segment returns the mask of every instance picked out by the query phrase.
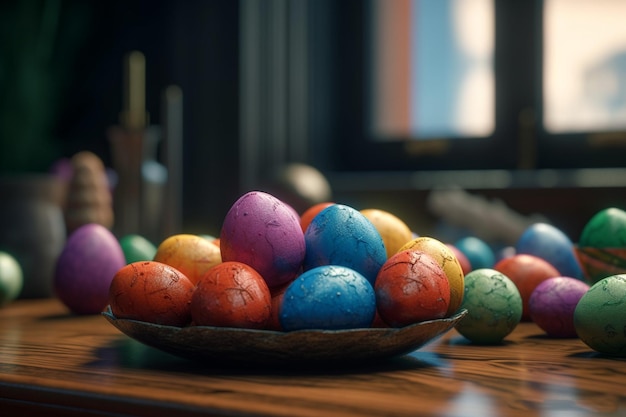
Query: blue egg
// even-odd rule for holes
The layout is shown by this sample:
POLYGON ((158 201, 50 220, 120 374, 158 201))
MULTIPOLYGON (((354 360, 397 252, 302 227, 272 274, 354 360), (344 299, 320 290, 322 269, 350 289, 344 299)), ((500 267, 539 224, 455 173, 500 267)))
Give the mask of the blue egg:
POLYGON ((376 299, 373 287, 365 277, 352 269, 340 266, 328 265, 315 268, 305 272, 298 277, 289 285, 285 291, 279 312, 279 320, 282 327, 285 331, 289 331, 305 329, 315 329, 334 330, 370 327, 376 313, 376 299))
POLYGON ((517 253, 528 254, 536 256, 545 260, 551 264, 564 276, 582 279, 583 275, 580 265, 576 256, 574 246, 570 238, 559 229, 547 223, 535 223, 527 228, 521 235, 516 244, 516 249, 517 253))
POLYGON ((453 245, 462 252, 468 259, 472 268, 472 270, 484 268, 492 268, 496 262, 495 253, 487 243, 477 237, 469 236, 460 239, 453 245))
POLYGON ((304 263, 304 271, 323 265, 336 265, 348 267, 361 274, 373 285, 380 269, 387 259, 386 250, 381 236, 375 227, 362 213, 351 207, 339 204, 335 204, 324 209, 313 218, 305 233, 305 241, 306 249, 304 263))

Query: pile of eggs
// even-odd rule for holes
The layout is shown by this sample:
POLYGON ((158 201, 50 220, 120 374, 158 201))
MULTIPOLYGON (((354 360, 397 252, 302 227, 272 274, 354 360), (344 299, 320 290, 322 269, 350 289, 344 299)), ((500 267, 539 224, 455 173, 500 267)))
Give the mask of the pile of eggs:
POLYGON ((70 235, 58 262, 55 283, 56 294, 75 314, 98 313, 108 304, 116 317, 174 326, 203 325, 289 331, 304 329, 343 329, 373 327, 400 327, 424 321, 449 317, 464 308, 468 314, 455 326, 459 333, 476 344, 498 344, 522 321, 533 321, 551 337, 578 337, 599 352, 626 356, 626 275, 611 273, 626 266, 613 249, 626 247, 626 213, 613 207, 599 212, 584 229, 578 247, 556 227, 542 223, 530 225, 514 247, 495 254, 485 242, 470 236, 447 245, 432 237, 416 236, 402 220, 387 212, 375 209, 356 210, 350 206, 327 202, 312 207, 301 215, 275 197, 259 190, 243 194, 227 212, 219 237, 184 234, 170 236, 156 247, 135 234, 118 240, 106 229, 94 224, 85 225, 70 235), (591 262, 580 253, 606 254, 591 262), (606 235, 615 235, 619 241, 607 241, 606 235), (601 272, 604 263, 613 268, 601 272))

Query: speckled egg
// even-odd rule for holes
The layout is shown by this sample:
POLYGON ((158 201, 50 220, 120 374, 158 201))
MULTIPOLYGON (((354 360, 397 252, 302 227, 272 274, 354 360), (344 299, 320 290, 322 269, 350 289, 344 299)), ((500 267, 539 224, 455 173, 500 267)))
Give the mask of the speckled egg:
POLYGON ((398 252, 401 247, 412 239, 412 232, 405 222, 390 212, 383 210, 370 208, 372 209, 364 209, 359 211, 375 226, 381 236, 386 249, 387 259, 398 252))
POLYGON ((119 241, 125 256, 126 262, 129 264, 135 262, 153 260, 157 250, 157 247, 151 242, 143 236, 136 234, 130 234, 122 237, 119 241))
POLYGON ((622 357, 626 357, 626 274, 621 274, 604 278, 596 283, 583 295, 578 303, 574 312, 574 326, 579 337, 583 342, 596 351, 604 354, 622 357))
POLYGON ((460 263, 453 251, 448 245, 434 238, 426 236, 420 236, 411 240, 401 247, 400 251, 410 250, 414 250, 426 253, 434 259, 442 268, 448 278, 450 291, 450 300, 446 316, 450 316, 456 312, 462 303, 464 290, 464 274, 460 263))
POLYGON ((222 262, 220 248, 208 240, 198 235, 188 234, 177 234, 168 237, 160 243, 152 260, 172 266, 184 274, 195 285, 206 272, 206 271, 222 262))
POLYGON ((373 224, 362 214, 354 208, 340 204, 334 204, 321 211, 311 222, 304 235, 306 244, 306 253, 304 263, 305 270, 326 265, 336 265, 350 268, 361 274, 373 285, 380 268, 387 259, 386 250, 381 236, 373 224))
POLYGON ((383 321, 394 327, 400 327, 423 321, 442 318, 446 316, 450 300, 450 289, 448 279, 443 269, 438 262, 426 253, 415 250, 406 250, 397 253, 388 259, 379 271, 374 287, 376 295, 378 312, 383 321))
POLYGON ((271 294, 269 288, 261 275, 250 266, 239 262, 227 261, 215 266, 208 270, 198 283, 191 300, 191 314, 193 321, 196 325, 260 329, 265 328, 271 313, 271 294))
POLYGON ((573 243, 568 236, 556 227, 546 223, 536 223, 529 226, 521 235, 515 245, 516 253, 521 254, 530 254, 544 259, 551 264, 559 271, 560 275, 581 279, 583 276, 582 271, 575 252, 573 243))
POLYGON ((495 263, 495 254, 491 247, 483 240, 473 236, 468 236, 460 239, 453 243, 455 247, 465 254, 470 263, 472 269, 492 268, 495 263))
POLYGON ((511 333, 520 322, 522 315, 522 298, 515 284, 507 277, 498 271, 487 268, 482 268, 473 271, 465 276, 465 294, 461 308, 467 309, 468 313, 455 327, 460 334, 474 343, 481 344, 494 344, 501 343, 504 338, 511 333))
POLYGON ((609 248, 617 248, 619 247, 626 248, 626 211, 614 207, 610 207, 602 210, 597 213, 588 221, 583 229, 578 244, 582 247, 609 248))
POLYGON ((331 265, 324 265, 306 271, 294 280, 285 291, 279 313, 279 318, 282 328, 286 331, 305 329, 321 329, 332 330, 369 327, 374 319, 376 308, 376 298, 374 290, 369 281, 361 274, 347 267, 331 265))
POLYGON ((575 278, 567 277, 553 277, 539 283, 532 293, 529 299, 528 306, 529 313, 531 320, 535 323, 550 336, 564 338, 577 336, 573 321, 574 311, 580 299, 589 290, 589 285, 575 278))
POLYGON ((542 282, 550 278, 562 276, 558 270, 549 263, 543 259, 532 255, 524 254, 519 254, 503 259, 496 263, 493 268, 501 273, 511 279, 518 289, 522 298, 523 308, 522 321, 530 321, 529 302, 530 296, 538 285, 542 282))
POLYGON ((97 314, 103 311, 108 302, 109 290, 110 285, 117 271, 126 265, 124 254, 117 238, 106 227, 93 223, 78 227, 68 238, 62 251, 57 260, 53 284, 56 296, 73 312, 77 314, 97 314))
POLYGON ((189 324, 191 320, 190 305, 195 286, 183 273, 168 265, 153 261, 140 261, 126 265, 116 273, 109 289, 109 303, 111 311, 116 318, 130 319, 163 325, 168 325, 181 327, 189 324))
POLYGON ((252 191, 243 195, 232 205, 224 219, 220 236, 220 246, 223 261, 232 261, 241 262, 250 266, 254 269, 263 277, 270 288, 279 286, 292 280, 300 273, 305 254, 305 246, 304 235, 300 225, 300 218, 292 208, 272 195, 261 191, 252 191))

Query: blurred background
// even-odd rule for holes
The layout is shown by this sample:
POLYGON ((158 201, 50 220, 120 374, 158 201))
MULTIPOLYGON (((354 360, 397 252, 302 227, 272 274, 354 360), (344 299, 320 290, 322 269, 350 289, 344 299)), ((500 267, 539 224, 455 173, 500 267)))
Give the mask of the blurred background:
POLYGON ((174 85, 182 91, 182 178, 179 184, 182 210, 180 232, 219 234, 222 219, 234 201, 246 191, 260 187, 284 196, 300 210, 310 202, 327 198, 359 208, 379 208, 395 213, 417 233, 451 240, 471 232, 496 244, 510 244, 524 225, 537 219, 555 224, 576 241, 584 224, 600 209, 610 206, 626 208, 626 27, 620 19, 626 12, 624 0, 271 0, 103 1, 55 0, 7 0, 0 3, 0 173, 4 176, 49 172, 54 163, 86 149, 96 154, 111 171, 114 164, 108 130, 119 123, 124 104, 124 59, 130 51, 141 51, 145 58, 145 105, 150 125, 164 126, 164 91, 174 85), (332 194, 316 191, 315 171, 328 181, 332 194), (492 220, 495 212, 512 226, 511 230, 492 220), (295 163, 315 170, 290 170, 295 163))

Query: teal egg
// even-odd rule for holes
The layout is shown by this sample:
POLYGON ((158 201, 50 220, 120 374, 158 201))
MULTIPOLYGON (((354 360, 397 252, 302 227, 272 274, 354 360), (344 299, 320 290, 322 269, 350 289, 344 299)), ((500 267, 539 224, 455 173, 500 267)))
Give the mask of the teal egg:
POLYGON ((608 276, 594 284, 580 299, 574 312, 574 326, 579 337, 583 342, 596 351, 613 356, 626 357, 626 274, 608 276))
POLYGON ((121 238, 119 242, 125 257, 127 264, 140 261, 152 261, 157 250, 156 246, 151 242, 142 236, 135 234, 130 234, 121 238))
POLYGON ((495 254, 489 245, 483 240, 473 236, 468 236, 458 240, 454 245, 459 250, 463 253, 468 260, 472 269, 491 268, 493 267, 496 261, 495 254))
POLYGON ((499 343, 514 330, 521 320, 523 307, 521 295, 512 280, 498 271, 487 268, 480 268, 472 271, 465 276, 465 288, 463 301, 460 308, 468 310, 468 314, 455 326, 457 331, 466 338, 477 344, 495 344, 499 343))

